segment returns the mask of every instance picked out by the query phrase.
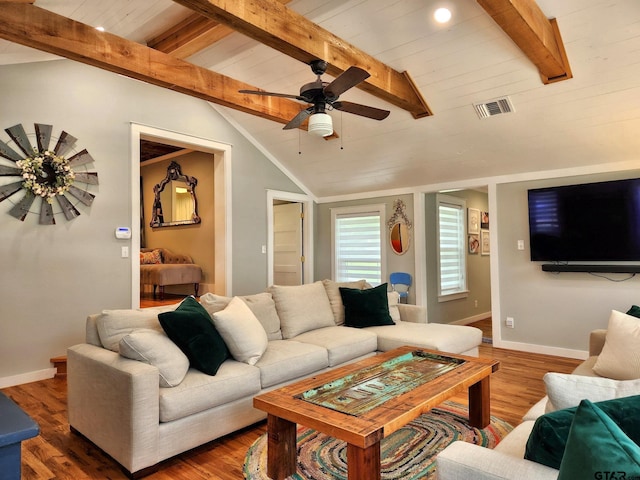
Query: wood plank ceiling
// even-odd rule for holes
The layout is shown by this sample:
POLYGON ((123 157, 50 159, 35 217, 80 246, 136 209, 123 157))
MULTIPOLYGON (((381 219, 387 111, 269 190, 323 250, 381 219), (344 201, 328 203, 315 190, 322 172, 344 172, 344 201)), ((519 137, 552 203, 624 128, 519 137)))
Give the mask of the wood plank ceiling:
MULTIPOLYGON (((255 0, 249 3, 220 0, 175 0, 196 13, 154 38, 147 47, 106 32, 100 32, 91 27, 37 7, 30 1, 1 0, 3 11, 0 17, 0 38, 52 53, 217 103, 265 118, 286 123, 293 117, 291 109, 299 110, 299 105, 281 98, 249 97, 239 94, 237 90, 257 88, 180 60, 237 31, 304 63, 319 59, 329 62, 327 73, 336 77, 353 65, 364 68, 371 76, 357 87, 409 112, 417 119, 433 114, 407 72, 397 71, 286 7, 284 0, 255 0), (274 112, 273 103, 279 104, 274 112)), ((546 82, 570 78, 559 31, 544 15, 534 0, 521 0, 516 4, 506 0, 478 0, 481 4, 536 64, 546 82)))
MULTIPOLYGON (((254 96, 237 93, 241 89, 263 89, 296 93, 288 85, 298 83, 303 74, 295 76, 280 89, 262 81, 258 64, 253 75, 248 69, 237 78, 253 78, 259 86, 235 78, 235 60, 218 58, 212 66, 211 54, 221 51, 230 52, 248 37, 282 54, 304 63, 317 58, 328 60, 330 64, 327 74, 335 77, 352 65, 360 66, 372 75, 358 87, 366 94, 348 93, 364 103, 394 111, 401 109, 415 119, 439 115, 438 107, 432 110, 428 103, 433 85, 413 82, 416 67, 422 79, 426 71, 420 63, 410 61, 411 52, 405 50, 403 59, 393 60, 393 54, 373 55, 354 44, 368 45, 373 54, 381 50, 374 45, 390 39, 382 25, 372 24, 369 29, 377 29, 379 34, 356 35, 357 42, 341 38, 320 25, 325 12, 357 12, 359 8, 407 10, 403 18, 410 18, 410 8, 425 9, 411 0, 404 0, 393 5, 374 0, 340 2, 300 0, 253 0, 249 2, 230 2, 223 0, 177 0, 174 5, 166 0, 137 3, 139 9, 149 8, 135 17, 154 19, 154 29, 144 24, 136 33, 132 27, 126 37, 96 30, 89 24, 74 19, 81 5, 87 9, 86 19, 91 17, 91 2, 76 0, 75 12, 56 6, 57 13, 38 6, 27 0, 0 0, 0 38, 128 76, 203 99, 230 109, 284 125, 305 106, 286 98, 254 96), (162 29, 153 10, 172 12, 162 29), (242 37, 232 37, 233 32, 239 32, 242 37), (143 30, 154 34, 143 36, 143 30), (288 7, 295 3, 296 10, 288 7)), ((537 70, 542 84, 556 84, 573 77, 567 54, 560 33, 563 24, 547 17, 535 0, 477 0, 477 3, 537 70)), ((369 176, 362 170, 363 181, 356 190, 408 185, 407 178, 416 181, 447 179, 434 168, 433 174, 416 175, 416 151, 404 155, 410 157, 397 181, 381 181, 372 170, 369 176)), ((346 192, 345 185, 332 187, 330 177, 323 175, 323 185, 312 188, 318 196, 346 192)), ((222 111, 231 121, 244 123, 261 137, 256 128, 259 124, 242 115, 222 111)), ((290 170, 304 181, 313 175, 304 159, 290 170)), ((464 16, 470 6, 464 1, 453 0, 461 25, 475 17, 464 16)), ((577 17, 578 0, 571 0, 563 11, 577 17)), ((356 17, 345 14, 345 21, 356 27, 354 32, 363 31, 356 17)), ((601 9, 602 0, 589 0, 584 11, 601 9)), ((38 0, 36 4, 50 5, 50 0, 38 0)), ((553 2, 540 0, 548 10, 553 2)), ((395 30, 394 37, 402 37, 402 30, 395 30)), ((398 125, 406 125, 405 117, 401 117, 398 125)), ((393 159, 387 165, 399 168, 393 159)), ((369 151, 378 144, 370 141, 369 151)), ((277 153, 280 147, 274 143, 273 148, 277 153)), ((354 172, 360 166, 355 161, 354 172)), ((381 157, 376 165, 383 165, 381 157)), ((402 142, 401 134, 395 140, 402 142)))

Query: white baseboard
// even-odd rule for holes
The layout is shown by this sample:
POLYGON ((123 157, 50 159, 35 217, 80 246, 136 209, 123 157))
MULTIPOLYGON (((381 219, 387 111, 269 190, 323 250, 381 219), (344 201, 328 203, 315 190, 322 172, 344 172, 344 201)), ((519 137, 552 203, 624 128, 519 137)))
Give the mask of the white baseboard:
POLYGON ((485 318, 490 318, 492 315, 491 311, 482 313, 469 317, 452 322, 449 324, 462 325, 468 325, 477 321, 487 319, 485 318))
POLYGON ((53 378, 55 375, 57 370, 55 367, 31 372, 29 372, 13 376, 5 377, 0 378, 0 388, 5 388, 13 386, 53 378))
POLYGON ((588 358, 588 351, 569 349, 558 347, 547 346, 509 341, 504 341, 494 338, 492 347, 498 348, 514 350, 563 357, 584 360, 588 358))

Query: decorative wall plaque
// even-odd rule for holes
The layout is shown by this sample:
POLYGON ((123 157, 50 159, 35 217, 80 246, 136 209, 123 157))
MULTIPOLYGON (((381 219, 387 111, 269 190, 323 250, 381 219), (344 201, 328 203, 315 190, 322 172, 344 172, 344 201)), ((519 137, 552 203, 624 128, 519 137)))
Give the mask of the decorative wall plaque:
POLYGON ((23 222, 29 213, 38 213, 31 209, 36 199, 40 197, 39 223, 45 225, 55 224, 53 205, 54 199, 67 220, 71 220, 81 214, 75 206, 80 202, 87 206, 91 206, 95 195, 79 187, 78 184, 98 185, 98 174, 86 170, 86 165, 95 162, 86 149, 72 154, 77 139, 66 132, 62 131, 53 149, 49 149, 52 138, 52 125, 34 124, 36 144, 34 147, 21 123, 5 130, 22 153, 18 153, 7 143, 0 141, 0 157, 9 161, 13 165, 4 165, 0 162, 0 177, 21 177, 18 181, 0 185, 0 202, 23 190, 25 195, 13 205, 8 213, 23 222), (79 166, 84 166, 84 171, 75 171, 79 166))

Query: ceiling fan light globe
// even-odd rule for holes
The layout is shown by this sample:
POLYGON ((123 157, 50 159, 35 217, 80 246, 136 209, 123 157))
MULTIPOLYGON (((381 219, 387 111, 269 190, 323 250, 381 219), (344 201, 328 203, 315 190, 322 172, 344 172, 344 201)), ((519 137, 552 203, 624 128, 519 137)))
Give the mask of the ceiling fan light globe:
POLYGON ((332 120, 331 116, 325 113, 315 113, 309 117, 308 132, 313 135, 324 137, 331 135, 333 132, 332 120))

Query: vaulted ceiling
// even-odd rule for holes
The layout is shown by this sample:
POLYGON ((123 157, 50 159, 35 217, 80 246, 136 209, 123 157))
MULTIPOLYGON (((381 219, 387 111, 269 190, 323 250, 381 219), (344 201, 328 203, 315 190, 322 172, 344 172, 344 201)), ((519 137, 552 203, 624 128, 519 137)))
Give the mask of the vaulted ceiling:
MULTIPOLYGON (((127 0, 0 1, 0 50, 0 64, 47 60, 59 55, 205 99, 318 197, 324 197, 453 182, 457 180, 622 162, 640 162, 640 3, 635 0, 417 0, 259 0, 231 2, 220 0, 127 0), (322 80, 329 81, 354 64, 372 75, 357 88, 349 89, 340 99, 392 111, 387 119, 379 121, 331 110, 336 135, 329 141, 296 129, 283 131, 281 127, 307 105, 289 98, 240 95, 239 89, 257 89, 297 95, 301 86, 316 79, 306 63, 318 57, 331 63, 322 80), (481 119, 474 104, 507 97, 513 111, 481 119), (448 7, 454 16, 448 24, 437 24, 431 15, 440 6, 448 7), (106 33, 93 29, 102 25, 106 33)), ((495 102, 484 113, 507 103, 495 102)))

